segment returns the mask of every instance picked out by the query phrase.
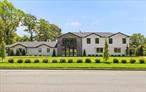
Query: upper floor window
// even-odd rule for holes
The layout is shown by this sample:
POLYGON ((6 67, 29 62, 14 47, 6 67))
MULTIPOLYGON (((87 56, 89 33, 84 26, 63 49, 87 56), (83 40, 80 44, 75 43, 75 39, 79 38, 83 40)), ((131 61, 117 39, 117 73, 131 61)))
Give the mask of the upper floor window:
POLYGON ((121 48, 114 48, 114 52, 117 53, 121 53, 121 48))
POLYGON ((47 52, 49 53, 50 52, 50 48, 47 48, 47 52))
POLYGON ((87 44, 90 44, 91 43, 91 39, 89 38, 87 38, 87 44))
POLYGON ((96 48, 96 53, 103 53, 103 48, 96 48))
POLYGON ((113 39, 111 38, 109 38, 109 44, 112 44, 113 43, 113 39))
POLYGON ((42 48, 38 48, 38 52, 42 52, 42 48))
POLYGON ((99 44, 99 38, 95 38, 95 43, 98 44, 99 44))
POLYGON ((122 38, 122 43, 125 44, 126 44, 126 38, 122 38))

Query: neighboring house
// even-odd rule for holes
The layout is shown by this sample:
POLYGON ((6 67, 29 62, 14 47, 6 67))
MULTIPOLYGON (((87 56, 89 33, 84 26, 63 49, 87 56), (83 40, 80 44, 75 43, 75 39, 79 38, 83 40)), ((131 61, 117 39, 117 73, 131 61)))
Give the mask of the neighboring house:
POLYGON ((7 46, 7 48, 11 48, 15 51, 13 52, 16 53, 16 49, 20 49, 21 48, 25 49, 27 54, 25 55, 47 55, 51 56, 53 52, 53 49, 55 49, 58 56, 82 56, 84 50, 86 53, 86 55, 95 56, 99 55, 103 55, 103 51, 106 38, 109 46, 109 54, 112 55, 119 55, 124 56, 126 51, 127 46, 129 46, 129 36, 120 32, 116 33, 102 32, 68 32, 58 37, 58 40, 55 42, 20 42, 13 44, 9 46, 7 46))
POLYGON ((36 55, 36 56, 40 55, 38 56, 42 55, 47 56, 51 56, 53 52, 54 49, 57 53, 56 48, 56 43, 58 42, 18 42, 16 43, 11 45, 7 45, 6 48, 8 49, 12 49, 15 56, 18 50, 19 52, 19 54, 22 55, 23 53, 23 51, 25 51, 25 55, 36 55))

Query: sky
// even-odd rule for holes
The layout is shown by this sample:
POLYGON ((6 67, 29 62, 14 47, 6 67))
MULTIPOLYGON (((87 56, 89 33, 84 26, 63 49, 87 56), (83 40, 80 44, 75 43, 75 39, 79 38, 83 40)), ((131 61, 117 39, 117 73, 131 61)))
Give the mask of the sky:
MULTIPOLYGON (((47 20, 51 23, 53 23, 57 25, 62 29, 62 33, 71 32, 80 32, 78 31, 85 32, 111 32, 115 33, 118 32, 122 32, 128 35, 132 35, 134 33, 140 33, 144 35, 146 38, 146 0, 9 0, 15 7, 20 9, 27 13, 29 13, 36 16, 38 19, 43 18, 47 20)), ((25 27, 19 27, 17 33, 21 35, 23 35, 27 34, 27 33, 23 31, 25 27)))

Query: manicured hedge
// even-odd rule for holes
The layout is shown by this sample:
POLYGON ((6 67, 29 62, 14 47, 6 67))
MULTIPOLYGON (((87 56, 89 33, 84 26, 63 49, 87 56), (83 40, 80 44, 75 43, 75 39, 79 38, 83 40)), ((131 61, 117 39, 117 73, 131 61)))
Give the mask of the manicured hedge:
POLYGON ((66 60, 64 59, 60 59, 60 63, 66 63, 66 60))
POLYGON ((113 61, 113 63, 119 63, 119 60, 116 58, 114 58, 113 61))
POLYGON ((127 60, 125 59, 123 59, 122 58, 121 63, 125 63, 123 64, 127 63, 127 60))
POLYGON ((73 59, 69 59, 68 62, 69 63, 73 63, 73 59))
POLYGON ((91 63, 91 59, 89 58, 88 57, 85 61, 85 63, 91 63))
POLYGON ((22 59, 18 59, 17 62, 18 63, 23 63, 23 60, 22 59))
POLYGON ((78 63, 83 63, 83 60, 82 59, 78 59, 77 62, 78 63))
POLYGON ((135 63, 137 61, 134 59, 130 59, 130 63, 135 63))
POLYGON ((52 63, 57 63, 57 61, 58 60, 54 59, 53 58, 52 63))
POLYGON ((33 63, 39 63, 40 62, 39 59, 37 59, 33 61, 35 62, 33 63))
POLYGON ((11 58, 7 61, 10 63, 14 63, 14 59, 11 58))
POLYGON ((48 59, 43 59, 43 63, 48 63, 48 59))
POLYGON ((95 59, 95 63, 100 63, 100 59, 95 59))
POLYGON ((140 64, 144 64, 145 62, 145 60, 144 59, 140 59, 139 62, 140 64))
POLYGON ((26 63, 31 63, 31 60, 30 59, 26 59, 25 62, 26 63))

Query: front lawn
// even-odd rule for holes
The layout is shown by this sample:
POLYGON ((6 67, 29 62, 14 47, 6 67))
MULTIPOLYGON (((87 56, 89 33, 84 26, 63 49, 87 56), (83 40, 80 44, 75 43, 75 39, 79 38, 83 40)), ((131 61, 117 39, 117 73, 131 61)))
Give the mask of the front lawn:
POLYGON ((53 57, 37 56, 16 56, 12 57, 7 57, 5 60, 5 62, 0 62, 0 68, 37 68, 50 69, 54 68, 53 69, 57 68, 62 69, 66 68, 64 69, 146 69, 146 58, 142 57, 109 57, 111 58, 107 61, 110 63, 106 63, 103 59, 102 57, 53 57), (144 64, 140 64, 139 60, 144 58, 145 62, 144 64), (119 63, 113 63, 113 59, 115 58, 119 60, 119 63), (130 64, 130 60, 131 58, 136 60, 136 62, 132 64, 131 62, 130 64), (14 63, 9 63, 8 61, 10 58, 14 60, 14 63), (89 63, 85 63, 85 61, 87 58, 91 60, 91 62, 89 63), (17 63, 17 59, 18 60, 20 59, 24 60, 23 61, 23 63, 17 63), (31 63, 26 63, 24 62, 26 59, 30 59, 31 63), (66 60, 65 63, 60 63, 60 59, 64 59, 66 60), (96 58, 100 59, 100 63, 95 63, 95 59, 98 59, 96 58), (122 62, 121 64, 121 59, 122 60, 124 59, 128 62, 124 64, 122 62), (49 60, 48 61, 48 63, 45 63, 41 62, 45 59, 49 60), (73 63, 68 63, 68 60, 71 59, 73 60, 73 63), (81 63, 77 63, 77 60, 80 59, 83 61, 81 63), (34 59, 35 60, 38 59, 39 61, 39 63, 34 63, 34 59), (53 59, 57 60, 57 63, 52 63, 52 60, 55 60, 53 59))

